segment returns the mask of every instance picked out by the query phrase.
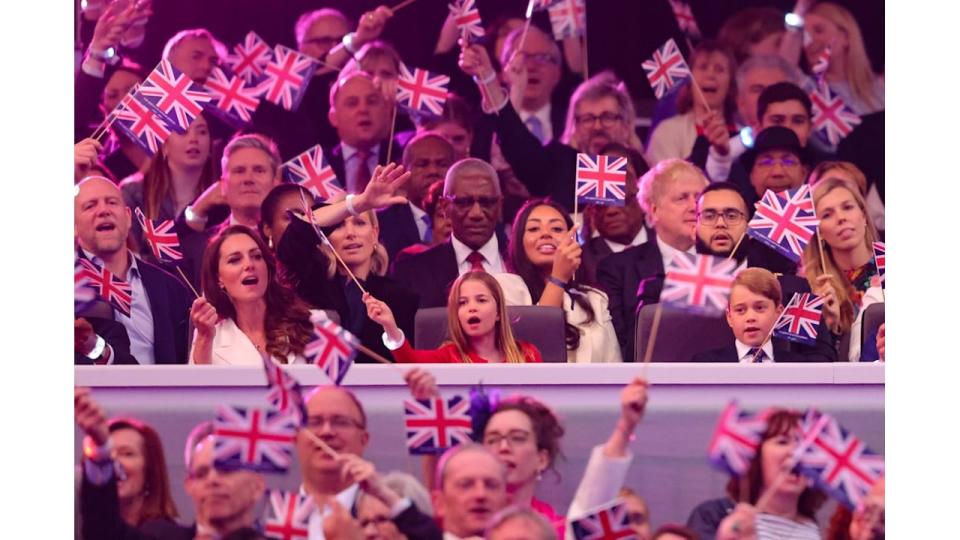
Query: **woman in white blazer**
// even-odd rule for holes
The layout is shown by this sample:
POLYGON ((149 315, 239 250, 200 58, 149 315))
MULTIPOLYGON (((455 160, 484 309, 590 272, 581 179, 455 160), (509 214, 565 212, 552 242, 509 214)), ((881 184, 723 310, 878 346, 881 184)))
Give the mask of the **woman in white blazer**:
POLYGON ((575 273, 580 264, 582 251, 576 239, 572 221, 563 206, 547 199, 534 199, 527 202, 520 210, 512 225, 507 264, 513 274, 495 274, 502 288, 508 305, 533 305, 562 307, 565 312, 568 362, 575 363, 602 362, 622 362, 621 355, 608 306, 608 298, 602 291, 576 282, 575 273))

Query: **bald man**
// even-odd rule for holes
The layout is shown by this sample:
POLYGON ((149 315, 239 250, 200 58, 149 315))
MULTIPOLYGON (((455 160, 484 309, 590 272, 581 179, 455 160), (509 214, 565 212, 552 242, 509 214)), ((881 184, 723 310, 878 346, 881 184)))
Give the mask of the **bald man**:
POLYGON ((192 298, 186 287, 176 278, 157 267, 135 258, 125 245, 131 224, 131 209, 125 206, 120 190, 108 179, 101 177, 88 177, 75 186, 75 233, 78 257, 86 259, 128 283, 132 291, 129 315, 114 308, 113 318, 124 326, 130 339, 130 351, 139 364, 185 364, 187 359, 187 347, 189 311, 192 298))

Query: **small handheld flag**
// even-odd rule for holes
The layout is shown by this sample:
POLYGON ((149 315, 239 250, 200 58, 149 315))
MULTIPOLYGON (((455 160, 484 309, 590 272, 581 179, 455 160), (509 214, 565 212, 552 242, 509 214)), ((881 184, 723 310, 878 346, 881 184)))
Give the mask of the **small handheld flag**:
POLYGON ((689 39, 698 39, 702 36, 695 18, 689 5, 685 0, 669 0, 672 9, 679 28, 689 39))
POLYGON ((175 224, 173 220, 161 220, 157 223, 150 219, 146 218, 141 208, 137 207, 134 212, 143 231, 144 237, 155 258, 162 261, 174 261, 181 260, 183 256, 179 249, 179 238, 174 228, 175 224))
POLYGON ((561 2, 548 8, 548 13, 551 24, 552 32, 555 40, 561 40, 573 37, 581 37, 586 35, 586 15, 585 0, 562 0, 561 2))
POLYGON ((305 55, 281 45, 276 45, 271 59, 264 67, 264 78, 258 85, 258 94, 268 101, 290 111, 296 111, 318 65, 316 61, 305 55))
POLYGON ((625 205, 626 176, 628 163, 627 158, 603 155, 594 155, 578 153, 577 158, 576 181, 576 193, 579 202, 585 204, 596 204, 620 206, 625 205))
POLYGON ((164 59, 157 66, 140 85, 136 94, 142 103, 167 120, 168 125, 181 133, 185 132, 196 117, 200 115, 204 105, 212 100, 213 96, 200 85, 193 81, 185 74, 181 72, 168 60, 164 59))
MULTIPOLYGON (((86 259, 79 259, 83 269, 80 273, 89 280, 89 285, 96 289, 100 297, 107 301, 118 311, 127 317, 131 317, 132 289, 131 285, 111 272, 106 268, 101 268, 86 259)), ((75 286, 77 275, 75 271, 75 286)))
POLYGON ((775 193, 769 190, 765 192, 760 202, 756 204, 755 214, 748 224, 747 234, 797 263, 819 225, 819 220, 815 214, 812 193, 806 184, 798 188, 775 193))
POLYGON ((766 429, 766 418, 764 414, 752 415, 741 410, 735 400, 731 400, 722 411, 708 448, 708 459, 713 466, 732 475, 737 476, 743 475, 748 469, 759 447, 763 434, 766 429))
POLYGON ((155 155, 168 138, 173 129, 164 116, 158 116, 135 96, 135 91, 124 96, 114 110, 114 118, 112 125, 125 135, 128 139, 137 144, 149 155, 155 155))
POLYGON ((737 268, 737 261, 706 255, 677 252, 667 268, 663 287, 660 298, 661 303, 684 310, 711 316, 720 316, 726 310, 730 290, 737 268))
POLYGON ((250 31, 245 37, 244 41, 235 45, 232 52, 227 57, 225 62, 232 72, 245 80, 248 84, 252 84, 263 76, 265 67, 272 60, 272 48, 254 32, 250 31))
POLYGON ((832 94, 828 86, 822 85, 820 89, 814 91, 809 94, 812 103, 813 115, 812 123, 814 130, 823 132, 831 145, 837 145, 839 141, 851 133, 861 122, 861 118, 851 110, 839 96, 832 94))
POLYGON ((247 469, 265 473, 286 473, 291 464, 297 426, 293 415, 264 408, 247 408, 223 405, 218 408, 214 426, 214 462, 216 467, 225 470, 247 469))
POLYGON ((468 36, 483 37, 485 34, 479 11, 476 6, 476 0, 457 0, 448 6, 456 24, 461 34, 467 34, 468 36))
POLYGON ((267 493, 267 504, 264 511, 263 521, 264 527, 264 536, 273 540, 309 540, 309 518, 316 508, 313 498, 309 495, 304 495, 294 492, 270 489, 267 493))
POLYGON ((818 326, 820 322, 824 301, 821 297, 807 293, 795 293, 781 314, 774 326, 774 336, 810 345, 816 343, 818 332, 818 326))
POLYGON ((885 289, 885 242, 874 242, 873 246, 875 262, 882 288, 885 289))
POLYGON ((643 62, 641 66, 646 72, 649 81, 657 99, 661 98, 673 87, 680 82, 691 76, 691 72, 674 40, 671 38, 660 48, 655 51, 651 59, 643 62))
POLYGON ((298 381, 286 372, 281 365, 273 361, 268 357, 264 357, 263 363, 267 381, 268 391, 266 395, 267 401, 277 410, 282 413, 290 413, 294 415, 296 425, 301 426, 307 415, 304 402, 298 381))
POLYGON ((444 104, 447 98, 447 86, 451 79, 446 75, 435 73, 419 68, 415 68, 411 71, 407 66, 401 63, 399 77, 397 81, 397 103, 407 109, 416 114, 424 113, 435 116, 442 116, 444 104))
POLYGON ((426 400, 404 400, 404 422, 407 432, 407 446, 411 455, 425 455, 440 454, 445 450, 458 444, 471 442, 472 422, 469 414, 470 401, 458 395, 448 400, 437 398, 426 400))
POLYGON ((616 499, 590 511, 584 516, 571 521, 571 526, 576 540, 619 540, 636 539, 636 534, 630 525, 626 505, 622 499, 616 499))
POLYGON ((206 111, 210 112, 233 127, 240 128, 250 123, 253 115, 261 101, 259 96, 261 92, 256 86, 249 83, 243 78, 218 67, 213 69, 204 84, 204 88, 210 93, 213 98, 205 107, 206 111))
POLYGON ((358 339, 321 313, 320 315, 314 314, 311 318, 314 327, 312 340, 307 343, 304 354, 308 361, 320 367, 334 384, 339 385, 352 365, 357 353, 358 339))
POLYGON ((318 144, 296 156, 282 165, 283 174, 287 180, 301 185, 306 188, 318 198, 325 201, 345 193, 338 183, 334 171, 325 157, 322 147, 318 144))

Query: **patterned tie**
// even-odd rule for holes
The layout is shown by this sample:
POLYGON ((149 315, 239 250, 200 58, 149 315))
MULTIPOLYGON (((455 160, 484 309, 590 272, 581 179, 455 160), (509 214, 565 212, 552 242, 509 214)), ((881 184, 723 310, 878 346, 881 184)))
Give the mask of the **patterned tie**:
POLYGON ((429 215, 425 214, 420 218, 426 225, 425 231, 423 235, 423 243, 428 245, 432 243, 433 238, 432 227, 432 221, 429 215))
POLYGON ((526 125, 531 133, 539 140, 540 140, 541 144, 545 144, 546 141, 544 140, 545 136, 542 122, 535 116, 530 116, 525 122, 526 125))
POLYGON ((468 255, 467 260, 471 265, 470 272, 481 272, 485 271, 482 264, 485 260, 485 258, 482 254, 477 251, 474 251, 468 255))
POLYGON ((355 170, 354 179, 354 186, 347 190, 352 193, 362 193, 371 178, 370 170, 368 165, 368 161, 371 154, 368 150, 358 150, 354 155, 354 166, 355 170))
POLYGON ((755 347, 750 349, 747 354, 754 359, 751 361, 754 363, 762 363, 766 356, 764 351, 760 348, 755 347))

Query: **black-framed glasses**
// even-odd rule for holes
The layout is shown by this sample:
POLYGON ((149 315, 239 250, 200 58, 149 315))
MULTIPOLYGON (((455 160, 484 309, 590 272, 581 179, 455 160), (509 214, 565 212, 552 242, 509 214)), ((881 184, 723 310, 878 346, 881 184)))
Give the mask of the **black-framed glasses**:
POLYGON ((529 62, 540 65, 546 65, 550 64, 559 65, 559 58, 549 53, 528 53, 520 52, 521 57, 525 62, 529 62))
POLYGON ((502 197, 496 196, 481 196, 477 197, 469 196, 448 196, 444 198, 450 202, 461 211, 465 211, 471 209, 475 204, 479 204, 483 209, 488 210, 493 209, 500 201, 502 197))
POLYGON ((511 430, 505 435, 494 433, 484 436, 483 443, 486 446, 499 447, 503 441, 506 441, 511 448, 523 445, 530 441, 533 435, 530 432, 519 430, 511 430))
POLYGON ((599 119, 602 126, 605 127, 610 127, 623 120, 623 115, 607 111, 598 116, 591 114, 579 115, 574 118, 577 125, 584 126, 593 125, 599 119))
POLYGON ((771 168, 778 162, 783 168, 792 168, 800 165, 800 161, 793 157, 784 157, 780 158, 770 157, 765 157, 757 160, 756 165, 765 168, 771 168))
POLYGON ((343 40, 343 36, 320 36, 304 39, 303 45, 313 44, 323 48, 331 48, 343 40))
POLYGON ((329 424, 332 430, 337 431, 343 431, 352 428, 364 429, 365 426, 360 422, 352 418, 342 415, 334 415, 328 418, 321 415, 308 416, 304 426, 314 429, 322 429, 323 426, 329 424))
POLYGON ((728 208, 720 211, 709 209, 703 211, 698 214, 698 216, 701 222, 708 225, 713 225, 717 223, 718 219, 722 217, 727 225, 735 225, 741 223, 746 217, 742 211, 732 208, 728 208))
POLYGON ((645 514, 641 512, 627 512, 626 516, 627 520, 630 524, 637 525, 641 525, 643 524, 648 520, 645 514))

